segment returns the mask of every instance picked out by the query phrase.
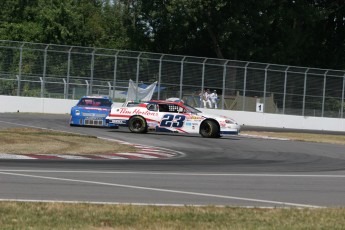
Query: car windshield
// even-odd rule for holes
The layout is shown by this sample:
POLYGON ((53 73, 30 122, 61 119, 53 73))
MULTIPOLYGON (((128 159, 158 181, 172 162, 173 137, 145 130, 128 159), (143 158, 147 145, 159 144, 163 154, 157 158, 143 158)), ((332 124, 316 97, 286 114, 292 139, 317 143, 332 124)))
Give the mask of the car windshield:
POLYGON ((184 105, 186 109, 190 112, 194 114, 199 113, 201 113, 201 111, 185 103, 184 105))
POLYGON ((85 98, 81 99, 77 105, 80 106, 111 106, 111 104, 112 104, 110 100, 106 99, 92 98, 85 98))
POLYGON ((134 107, 140 104, 140 102, 132 101, 127 101, 129 102, 125 102, 122 106, 123 107, 134 107))

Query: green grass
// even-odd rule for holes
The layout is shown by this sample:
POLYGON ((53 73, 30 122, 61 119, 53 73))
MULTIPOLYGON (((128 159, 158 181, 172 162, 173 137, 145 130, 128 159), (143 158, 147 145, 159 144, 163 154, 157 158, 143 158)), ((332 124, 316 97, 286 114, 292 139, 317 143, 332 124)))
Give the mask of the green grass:
POLYGON ((137 152, 136 148, 130 145, 120 144, 113 141, 102 140, 94 136, 89 136, 70 133, 60 132, 42 129, 24 128, 12 128, 8 129, 0 129, 0 153, 19 154, 32 154, 30 153, 39 154, 83 154, 85 155, 90 154, 94 155, 101 154, 108 154, 122 152, 137 152))
POLYGON ((0 229, 107 229, 193 229, 294 229, 345 229, 345 209, 339 208, 317 209, 275 209, 251 208, 217 207, 210 206, 206 207, 195 207, 191 206, 177 207, 144 206, 122 205, 79 204, 47 203, 8 202, 0 202, 0 229))
POLYGON ((337 144, 341 144, 345 145, 345 136, 343 135, 323 134, 303 133, 282 132, 278 132, 254 131, 244 131, 240 133, 243 134, 253 135, 262 136, 273 137, 282 138, 286 138, 290 140, 301 141, 311 142, 326 143, 337 144))

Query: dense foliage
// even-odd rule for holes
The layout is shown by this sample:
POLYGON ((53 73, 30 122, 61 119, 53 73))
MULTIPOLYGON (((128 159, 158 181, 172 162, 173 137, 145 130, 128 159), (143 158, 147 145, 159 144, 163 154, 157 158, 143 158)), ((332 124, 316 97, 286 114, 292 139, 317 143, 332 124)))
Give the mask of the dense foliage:
POLYGON ((8 0, 0 2, 0 40, 9 40, 109 48, 189 55, 272 63, 338 69, 345 69, 345 3, 341 0, 234 0, 91 0, 8 0))

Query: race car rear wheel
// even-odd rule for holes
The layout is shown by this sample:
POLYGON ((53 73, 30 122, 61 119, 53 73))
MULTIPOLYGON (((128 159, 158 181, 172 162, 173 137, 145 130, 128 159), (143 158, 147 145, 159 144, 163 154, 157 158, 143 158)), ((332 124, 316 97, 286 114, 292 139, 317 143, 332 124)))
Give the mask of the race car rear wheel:
POLYGON ((147 131, 147 125, 146 121, 143 117, 139 116, 133 116, 129 121, 129 129, 131 132, 138 133, 146 133, 147 131))
POLYGON ((221 137, 220 136, 220 129, 216 121, 208 120, 207 120, 203 122, 200 127, 200 133, 202 137, 211 138, 221 137))

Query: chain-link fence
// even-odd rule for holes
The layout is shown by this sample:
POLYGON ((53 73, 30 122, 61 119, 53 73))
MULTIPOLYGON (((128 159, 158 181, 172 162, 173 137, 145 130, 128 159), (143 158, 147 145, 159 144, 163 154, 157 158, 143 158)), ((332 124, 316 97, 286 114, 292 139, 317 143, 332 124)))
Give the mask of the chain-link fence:
POLYGON ((152 98, 157 99, 165 99, 171 97, 181 98, 187 103, 196 107, 202 107, 199 94, 205 89, 216 90, 219 97, 218 108, 228 110, 255 111, 270 113, 310 116, 344 118, 344 103, 345 71, 301 67, 218 59, 132 51, 32 43, 8 41, 0 41, 0 94, 5 95, 77 99, 84 95, 109 95, 115 101, 123 101, 126 95, 129 79, 140 85, 148 85, 157 81, 157 89, 152 98))

